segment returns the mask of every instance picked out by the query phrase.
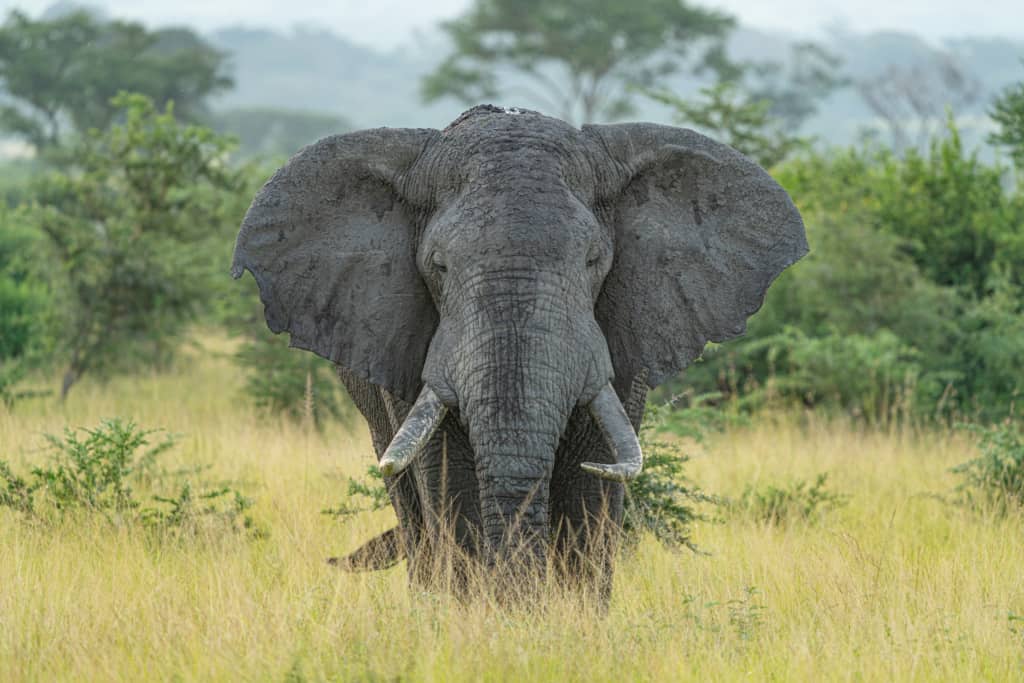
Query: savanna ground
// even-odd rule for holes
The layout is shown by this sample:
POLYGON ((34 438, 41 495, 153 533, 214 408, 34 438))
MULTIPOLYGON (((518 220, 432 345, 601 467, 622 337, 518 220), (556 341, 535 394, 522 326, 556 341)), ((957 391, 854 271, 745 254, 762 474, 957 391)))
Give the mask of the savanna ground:
POLYGON ((737 498, 747 485, 784 484, 828 472, 830 488, 849 496, 848 503, 811 520, 771 525, 752 517, 711 510, 721 521, 697 525, 694 539, 708 555, 668 551, 649 537, 620 562, 608 615, 554 592, 545 610, 505 611, 482 600, 465 606, 443 595, 417 594, 406 585, 404 565, 377 574, 346 574, 327 565, 324 558, 350 550, 394 522, 389 508, 341 522, 320 512, 344 502, 348 476, 361 476, 372 461, 368 436, 361 422, 318 430, 263 417, 240 398, 242 379, 227 357, 197 352, 176 373, 79 385, 62 408, 53 398, 28 400, 11 412, 0 412, 0 456, 23 469, 44 459, 42 435, 120 415, 184 435, 165 457, 169 466, 213 465, 202 477, 228 482, 255 500, 251 513, 263 535, 211 530, 194 538, 158 539, 140 527, 113 524, 102 517, 71 516, 58 524, 31 523, 0 507, 0 680, 638 680, 1020 680, 1024 675, 1024 519, 984 515, 939 500, 957 483, 949 468, 974 456, 970 441, 961 432, 871 430, 803 415, 766 417, 685 449, 698 455, 687 471, 706 491, 737 498))

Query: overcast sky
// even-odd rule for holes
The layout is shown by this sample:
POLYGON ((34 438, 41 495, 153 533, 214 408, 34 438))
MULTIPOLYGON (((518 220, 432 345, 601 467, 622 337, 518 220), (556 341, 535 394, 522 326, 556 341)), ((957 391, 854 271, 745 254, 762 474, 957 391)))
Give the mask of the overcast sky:
MULTIPOLYGON (((409 40, 415 28, 430 28, 438 21, 455 15, 470 4, 470 0, 334 0, 330 2, 284 2, 280 0, 91 0, 87 4, 102 7, 112 16, 130 18, 152 25, 187 24, 207 30, 229 25, 290 27, 296 24, 330 28, 354 41, 388 48, 409 40)), ((840 23, 855 31, 893 29, 917 33, 933 40, 965 34, 1003 36, 1024 40, 1024 0, 702 0, 699 4, 726 10, 739 17, 742 23, 754 27, 812 34, 831 24, 840 23)), ((16 7, 36 16, 53 0, 0 0, 3 14, 16 7)))

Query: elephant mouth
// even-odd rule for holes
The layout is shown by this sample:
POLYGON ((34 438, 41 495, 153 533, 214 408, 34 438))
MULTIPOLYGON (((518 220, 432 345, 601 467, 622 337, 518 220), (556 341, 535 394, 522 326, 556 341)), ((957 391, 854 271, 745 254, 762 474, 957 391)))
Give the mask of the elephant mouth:
MULTIPOLYGON (((604 479, 621 482, 630 481, 642 471, 643 457, 639 442, 624 408, 611 384, 607 383, 587 405, 588 410, 601 430, 613 457, 614 463, 583 462, 580 466, 584 471, 604 479)), ((424 450, 446 415, 447 409, 439 397, 428 385, 424 386, 408 415, 379 462, 379 469, 384 476, 394 476, 406 469, 424 450)))

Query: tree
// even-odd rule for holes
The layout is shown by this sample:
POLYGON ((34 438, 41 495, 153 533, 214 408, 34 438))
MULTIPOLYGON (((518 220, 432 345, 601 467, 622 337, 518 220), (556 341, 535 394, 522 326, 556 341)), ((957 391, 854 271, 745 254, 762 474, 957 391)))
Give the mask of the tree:
POLYGON ((125 94, 116 97, 112 106, 125 121, 102 132, 93 130, 72 146, 65 172, 46 175, 33 185, 37 202, 25 220, 48 238, 61 278, 55 298, 63 303, 60 344, 69 361, 62 386, 62 397, 86 372, 107 372, 163 364, 173 356, 186 323, 211 303, 214 282, 228 258, 225 248, 244 208, 239 205, 241 174, 223 164, 230 141, 200 127, 178 123, 169 104, 161 113, 149 98, 125 94))
POLYGON ((790 48, 790 58, 784 62, 773 60, 762 62, 753 62, 743 65, 745 89, 749 92, 751 100, 768 102, 766 114, 791 130, 797 129, 811 116, 817 112, 819 104, 836 90, 849 85, 850 81, 841 71, 842 59, 815 42, 804 41, 792 44, 790 48))
POLYGON ((876 76, 857 82, 857 89, 864 102, 883 123, 890 133, 893 150, 901 154, 909 150, 925 150, 932 138, 945 132, 945 119, 948 111, 956 112, 977 102, 980 94, 980 82, 950 54, 937 53, 932 58, 907 66, 893 64, 876 76), (916 129, 916 137, 911 135, 916 129))
POLYGON ((988 140, 993 144, 1008 147, 1013 161, 1018 168, 1024 169, 1024 81, 1008 88, 995 100, 991 112, 991 116, 1000 129, 991 135, 988 140))
POLYGON ((469 104, 497 96, 500 81, 508 82, 502 92, 523 94, 526 98, 569 120, 620 116, 631 112, 631 86, 655 87, 667 76, 680 70, 690 52, 702 52, 693 66, 725 72, 733 67, 725 58, 722 40, 735 24, 732 16, 691 5, 681 0, 636 0, 627 4, 619 0, 477 0, 465 14, 441 25, 455 47, 451 55, 422 82, 422 93, 428 102, 449 95, 469 104))
POLYGON ((139 24, 118 21, 104 22, 81 10, 49 20, 34 21, 21 12, 12 11, 0 29, 0 89, 6 102, 0 108, 0 127, 27 139, 40 153, 55 147, 70 130, 80 134, 92 128, 105 129, 117 113, 110 100, 121 90, 141 93, 154 99, 160 107, 173 100, 179 117, 193 119, 204 111, 206 97, 232 86, 232 80, 223 74, 225 55, 211 48, 192 32, 184 29, 169 29, 150 32, 139 24))
POLYGON ((17 392, 14 388, 27 372, 38 364, 47 352, 53 340, 51 332, 50 295, 45 277, 43 241, 39 233, 19 224, 20 213, 0 206, 0 401, 8 405, 28 392, 17 392))
POLYGON ((757 99, 745 92, 734 82, 724 82, 701 90, 701 99, 685 99, 666 92, 649 92, 648 96, 672 108, 677 123, 694 126, 703 133, 729 145, 750 157, 766 168, 770 168, 780 162, 794 151, 808 144, 808 140, 791 134, 787 125, 780 119, 771 116, 772 102, 765 99, 757 99))

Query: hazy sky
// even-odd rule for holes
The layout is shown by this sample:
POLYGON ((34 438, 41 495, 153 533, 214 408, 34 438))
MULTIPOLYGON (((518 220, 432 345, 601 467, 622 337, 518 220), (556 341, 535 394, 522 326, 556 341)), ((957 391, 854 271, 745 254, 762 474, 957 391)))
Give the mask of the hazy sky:
MULTIPOLYGON (((140 20, 148 24, 186 23, 207 30, 227 25, 272 26, 288 28, 296 24, 328 27, 360 43, 390 47, 408 40, 416 28, 427 28, 441 19, 455 15, 469 4, 471 0, 335 0, 331 2, 284 2, 280 0, 93 0, 87 4, 103 7, 110 15, 140 20)), ((995 35, 1024 39, 1024 0, 698 0, 701 5, 728 10, 749 26, 812 34, 826 25, 839 22, 856 31, 894 29, 918 33, 932 39, 966 34, 995 35)), ((2 14, 16 7, 35 15, 51 4, 53 0, 0 0, 2 14)))

